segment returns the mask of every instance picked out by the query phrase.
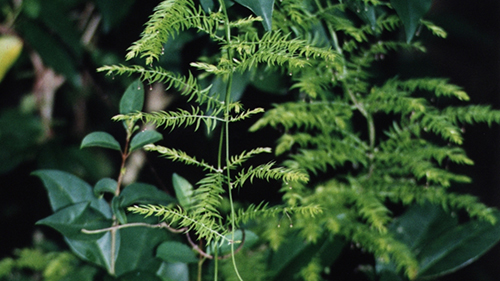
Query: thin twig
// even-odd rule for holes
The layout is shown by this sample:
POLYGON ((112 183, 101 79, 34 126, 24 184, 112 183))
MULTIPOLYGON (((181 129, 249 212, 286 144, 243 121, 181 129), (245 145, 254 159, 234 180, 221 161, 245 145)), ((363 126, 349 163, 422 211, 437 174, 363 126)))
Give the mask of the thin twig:
POLYGON ((82 229, 81 231, 86 234, 96 234, 124 228, 133 227, 138 227, 159 228, 165 228, 169 230, 170 232, 175 233, 179 233, 186 232, 188 229, 185 227, 178 229, 174 228, 170 226, 167 223, 163 222, 158 224, 138 223, 131 223, 120 225, 113 226, 108 228, 93 230, 82 229))

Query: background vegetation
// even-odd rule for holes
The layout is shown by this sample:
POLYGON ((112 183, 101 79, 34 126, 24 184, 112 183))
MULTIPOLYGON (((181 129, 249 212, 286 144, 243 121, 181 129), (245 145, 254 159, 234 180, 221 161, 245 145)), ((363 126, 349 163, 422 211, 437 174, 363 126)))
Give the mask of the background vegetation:
MULTIPOLYGON (((2 187, 1 220, 3 228, 1 256, 12 256, 14 249, 28 247, 39 240, 42 235, 64 248, 61 236, 47 228, 34 227, 35 222, 51 213, 44 188, 37 179, 29 176, 33 170, 50 168, 63 170, 76 174, 92 184, 104 176, 115 177, 120 163, 106 152, 95 150, 79 150, 81 138, 91 131, 107 131, 120 136, 122 128, 108 121, 117 111, 121 94, 133 78, 108 79, 94 70, 105 64, 122 63, 127 47, 138 38, 144 23, 157 3, 153 1, 60 1, 54 0, 0 1, 3 13, 1 33, 19 35, 24 41, 22 54, 0 83, 0 143, 2 147, 0 154, 0 180, 2 187)), ((449 35, 446 40, 431 37, 418 38, 424 41, 428 49, 427 54, 387 58, 383 70, 389 76, 397 73, 403 78, 422 74, 450 78, 452 83, 462 86, 475 104, 492 104, 494 108, 499 108, 499 39, 497 14, 499 10, 497 1, 483 1, 479 3, 469 3, 465 1, 436 1, 426 17, 447 30, 449 35)), ((500 206, 498 163, 498 126, 489 129, 485 124, 465 129, 465 147, 470 158, 475 159, 475 166, 464 168, 463 173, 471 176, 475 182, 464 187, 465 191, 478 195, 488 206, 500 206)), ((497 275, 495 263, 500 257, 498 247, 458 274, 447 277, 451 280, 480 280, 493 280, 497 275)), ((186 64, 199 55, 196 41, 185 45, 193 38, 183 38, 171 48, 177 52, 164 58, 171 68, 183 71, 186 64)), ((150 182, 168 189, 170 174, 162 174, 146 165, 140 180, 150 182)), ((262 94, 257 97, 242 97, 248 107, 288 100, 286 95, 270 95, 262 94)), ((180 139, 171 146, 186 148, 198 155, 208 155, 206 149, 194 143, 185 143, 185 132, 175 133, 169 139, 180 139)), ((277 132, 267 131, 256 136, 251 145, 272 146, 278 136, 277 132)), ((163 164, 160 170, 183 173, 182 166, 163 164)), ((170 96, 171 100, 163 101, 174 108, 183 103, 177 96, 170 96)), ((354 255, 358 259, 366 258, 361 252, 354 251, 343 254, 347 260, 354 255)), ((244 193, 240 196, 256 196, 256 200, 277 200, 244 193)))

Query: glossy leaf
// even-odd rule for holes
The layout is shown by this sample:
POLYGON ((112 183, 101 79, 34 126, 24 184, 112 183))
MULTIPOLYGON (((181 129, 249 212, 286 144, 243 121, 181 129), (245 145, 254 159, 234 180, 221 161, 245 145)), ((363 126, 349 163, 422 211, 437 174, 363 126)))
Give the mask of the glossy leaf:
POLYGON ((274 278, 270 280, 299 280, 297 277, 301 269, 310 262, 313 257, 319 257, 322 262, 322 265, 326 267, 330 266, 339 256, 346 243, 341 239, 329 238, 320 239, 319 241, 323 241, 322 243, 310 244, 304 243, 303 239, 300 236, 291 234, 278 250, 271 255, 269 268, 274 278))
POLYGON ((137 270, 139 271, 135 271, 129 272, 121 276, 118 280, 119 281, 162 281, 162 279, 153 272, 145 271, 137 270))
POLYGON ((111 210, 105 199, 97 199, 94 195, 91 186, 79 178, 71 174, 62 171, 52 170, 39 170, 32 173, 32 175, 38 176, 42 181, 47 190, 51 206, 53 211, 56 211, 67 206, 82 202, 90 202, 90 206, 99 211, 107 218, 111 218, 111 210))
POLYGON ((99 180, 94 187, 94 195, 97 197, 102 197, 105 192, 113 194, 115 193, 117 188, 117 184, 116 180, 109 178, 104 178, 100 180, 99 180))
POLYGON ((161 243, 157 250, 156 255, 159 258, 167 262, 172 263, 194 263, 199 261, 196 255, 190 247, 180 242, 174 241, 167 241, 162 243, 161 243))
MULTIPOLYGON (((65 237, 66 242, 72 251, 78 256, 82 259, 100 266, 104 268, 109 272, 111 271, 111 249, 112 241, 110 232, 106 232, 102 237, 96 240, 83 240, 69 239, 65 237)), ((119 230, 116 234, 116 246, 115 250, 118 251, 120 247, 120 233, 119 230)), ((117 256, 117 252, 115 252, 115 257, 117 256)))
POLYGON ((120 114, 126 114, 134 112, 141 111, 143 107, 144 99, 144 88, 142 82, 138 79, 129 85, 122 97, 120 101, 119 110, 120 114))
POLYGON ((151 185, 143 183, 132 183, 123 189, 119 196, 120 202, 120 207, 124 208, 134 204, 154 204, 167 205, 176 201, 170 196, 166 193, 151 185))
MULTIPOLYGON (((500 240, 500 224, 491 225, 489 222, 471 221, 464 224, 459 224, 457 219, 447 214, 438 206, 427 203, 421 206, 415 206, 411 208, 404 214, 394 221, 390 228, 396 238, 409 246, 416 255, 420 268, 418 276, 422 278, 430 278, 453 272, 467 265, 477 259, 500 240)), ((496 212, 497 222, 500 218, 500 213, 496 212)))
POLYGON ((173 185, 176 195, 176 197, 181 207, 188 210, 193 203, 193 200, 191 199, 193 195, 193 187, 191 183, 181 176, 175 173, 172 176, 172 181, 173 185))
MULTIPOLYGON (((161 260, 155 257, 155 251, 159 244, 169 239, 171 234, 164 229, 141 227, 129 227, 127 228, 123 228, 118 231, 120 235, 120 242, 115 271, 117 276, 120 276, 128 272, 137 270, 155 272, 158 270, 161 264, 161 260)), ((153 224, 157 224, 158 222, 157 218, 150 218, 144 219, 143 216, 128 214, 127 219, 129 223, 139 222, 153 224)))
MULTIPOLYGON (((420 271, 419 276, 423 278, 429 278, 439 276, 453 272, 475 261, 487 251, 500 241, 500 224, 491 225, 491 223, 483 221, 471 221, 463 225, 450 229, 444 234, 429 241, 419 254, 418 258, 420 261, 420 271)), ((497 223, 500 219, 500 212, 496 211, 497 223)))
POLYGON ((82 240, 96 240, 103 236, 105 233, 97 234, 88 234, 82 233, 82 229, 92 230, 110 227, 112 223, 111 219, 106 218, 102 213, 92 208, 88 202, 82 202, 60 209, 50 216, 38 221, 36 224, 47 225, 57 230, 69 239, 82 240))
POLYGON ((109 133, 103 132, 93 132, 85 136, 85 137, 82 141, 80 148, 95 147, 100 147, 112 149, 120 151, 121 149, 120 145, 116 139, 111 135, 109 133))
POLYGON ((272 16, 274 5, 274 0, 236 0, 234 1, 244 6, 252 11, 255 15, 260 16, 263 20, 263 24, 266 31, 270 31, 272 28, 272 16))
POLYGON ((431 6, 433 0, 391 0, 391 4, 402 21, 404 26, 406 37, 407 44, 411 41, 423 16, 427 13, 431 6))
POLYGON ((162 276, 163 280, 164 281, 189 281, 189 269, 188 264, 184 263, 169 263, 163 262, 157 272, 157 276, 162 276))
POLYGON ((376 20, 375 7, 365 2, 353 0, 348 0, 347 2, 346 0, 347 7, 352 11, 357 14, 359 18, 363 20, 365 23, 369 24, 373 31, 374 29, 375 31, 376 24, 376 20))
POLYGON ((142 148, 144 145, 153 143, 163 139, 163 138, 162 134, 158 133, 157 131, 151 130, 147 130, 138 133, 133 137, 130 143, 130 151, 133 151, 142 148))

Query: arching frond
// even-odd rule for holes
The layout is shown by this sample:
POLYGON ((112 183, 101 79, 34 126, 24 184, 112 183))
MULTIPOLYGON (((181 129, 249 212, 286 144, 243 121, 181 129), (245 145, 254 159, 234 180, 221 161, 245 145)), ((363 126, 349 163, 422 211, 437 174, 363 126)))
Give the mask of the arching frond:
POLYGON ((190 28, 194 28, 207 33, 215 37, 216 27, 223 19, 222 13, 215 13, 205 14, 201 7, 197 8, 193 1, 189 0, 164 0, 156 7, 154 12, 147 23, 145 28, 141 34, 141 38, 130 47, 126 56, 127 60, 137 57, 146 57, 145 65, 150 65, 162 55, 165 51, 163 46, 169 39, 173 37, 179 32, 190 28))
POLYGON ((217 241, 225 241, 228 243, 233 243, 226 236, 227 232, 212 217, 207 215, 203 216, 192 217, 185 211, 180 208, 171 208, 148 204, 150 205, 137 205, 126 208, 130 212, 143 215, 147 217, 152 216, 160 217, 162 221, 164 221, 178 228, 186 228, 186 232, 193 230, 199 239, 205 239, 209 244, 212 240, 217 241))
POLYGON ((142 147, 147 151, 154 151, 158 153, 162 156, 173 161, 179 161, 184 163, 188 165, 194 165, 202 168, 206 170, 214 172, 218 171, 216 168, 208 164, 203 160, 200 161, 196 159, 196 157, 189 156, 187 153, 180 150, 169 148, 163 146, 157 145, 149 144, 142 147))
POLYGON ((253 182, 254 178, 264 179, 267 180, 271 179, 278 180, 282 180, 286 182, 294 182, 298 181, 307 182, 309 179, 308 175, 298 170, 280 167, 274 169, 274 163, 270 163, 264 164, 254 167, 250 166, 249 168, 241 170, 235 178, 234 185, 236 187, 242 187, 247 180, 253 182))

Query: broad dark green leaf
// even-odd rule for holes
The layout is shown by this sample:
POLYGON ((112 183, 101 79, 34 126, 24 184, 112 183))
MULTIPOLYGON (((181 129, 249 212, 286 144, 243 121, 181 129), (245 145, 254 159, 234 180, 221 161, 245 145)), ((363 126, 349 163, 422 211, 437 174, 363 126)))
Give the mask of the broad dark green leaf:
POLYGON ((352 11, 356 13, 360 19, 361 19, 367 24, 369 24, 373 31, 374 29, 375 31, 376 23, 376 19, 375 8, 374 6, 362 1, 351 0, 347 0, 349 1, 346 1, 347 7, 352 11))
POLYGON ((115 193, 117 188, 117 184, 116 180, 109 178, 104 178, 100 180, 99 180, 94 187, 94 195, 97 197, 102 197, 105 192, 113 194, 115 193))
POLYGON ((97 234, 88 234, 82 233, 81 229, 94 230, 110 227, 112 223, 111 219, 106 218, 102 213, 92 208, 89 202, 81 202, 58 210, 54 214, 39 221, 35 224, 47 225, 57 230, 69 239, 82 240, 96 240, 103 236, 105 233, 97 234))
MULTIPOLYGON (((170 234, 166 230, 143 227, 131 227, 119 229, 116 233, 115 257, 115 267, 114 271, 117 276, 121 276, 133 271, 157 272, 161 265, 161 260, 155 257, 155 250, 160 243, 168 239, 170 234)), ((97 240, 86 241, 70 239, 66 238, 66 241, 74 253, 85 260, 103 267, 109 272, 111 271, 111 249, 112 241, 110 232, 107 232, 104 236, 97 240)), ((153 224, 157 223, 157 218, 143 218, 142 216, 129 214, 126 220, 130 223, 139 222, 153 224)))
POLYGON ((428 203, 412 207, 394 221, 390 227, 395 236, 395 238, 403 242, 410 247, 414 252, 421 252, 421 247, 427 243, 427 241, 431 241, 446 231, 456 226, 458 222, 457 218, 452 217, 437 206, 428 203))
POLYGON ((431 6, 433 0, 391 0, 391 5, 396 11, 403 23, 405 31, 407 44, 411 41, 423 16, 427 13, 431 6))
POLYGON ((283 280, 302 280, 298 278, 300 270, 310 262, 313 257, 319 257, 323 266, 328 267, 337 259, 344 247, 345 243, 342 239, 330 238, 319 239, 320 243, 312 244, 304 243, 303 238, 296 234, 290 234, 277 251, 272 254, 269 267, 274 280, 278 281, 283 280))
POLYGON ((263 24, 266 31, 270 31, 272 28, 272 16, 274 5, 274 0, 236 0, 234 1, 249 9, 256 15, 261 17, 263 20, 263 24))
POLYGON ((144 99, 144 90, 143 83, 138 79, 129 85, 122 97, 120 101, 119 110, 120 114, 126 114, 134 112, 141 111, 143 107, 144 99))
POLYGON ((170 196, 166 193, 151 185, 143 183, 132 183, 124 188, 119 196, 120 200, 120 207, 125 208, 133 204, 156 204, 167 205, 176 201, 170 196))
MULTIPOLYGON (((493 225, 489 222, 479 221, 471 221, 463 225, 460 225, 433 239, 425 242, 428 242, 418 255, 420 262, 420 268, 419 277, 428 278, 444 275, 455 271, 475 261, 487 251, 500 241, 500 223, 493 225)), ((496 211, 497 223, 500 219, 500 212, 496 211)))
POLYGON ((96 0, 97 8, 98 8, 103 20, 103 28, 105 33, 107 33, 114 27, 123 22, 122 21, 127 15, 130 11, 134 3, 134 0, 96 0))
POLYGON ((53 211, 56 211, 67 206, 82 202, 90 202, 90 206, 99 211, 107 218, 111 218, 112 215, 110 207, 104 199, 97 199, 94 195, 91 186, 79 178, 71 174, 65 172, 54 170, 37 170, 31 174, 37 176, 42 180, 42 182, 47 190, 51 206, 53 211))
MULTIPOLYGON (((110 232, 106 232, 102 237, 96 240, 81 240, 69 239, 65 236, 65 241, 73 252, 82 259, 94 264, 98 265, 110 272, 111 266, 111 249, 112 241, 110 232)), ((120 234, 119 230, 116 234, 116 251, 118 251, 120 247, 120 234)), ((117 252, 115 252, 115 257, 117 256, 117 252)))
MULTIPOLYGON (((420 270, 418 276, 422 278, 430 278, 453 272, 463 267, 477 259, 500 240, 500 224, 492 225, 487 222, 471 221, 464 224, 458 224, 458 220, 446 213, 438 206, 427 203, 422 206, 418 205, 411 208, 396 220, 390 227, 396 238, 409 246, 415 254, 419 262, 420 270)), ((497 219, 500 219, 500 213, 496 212, 497 219)))
POLYGON ((263 91, 267 93, 280 95, 284 95, 288 92, 288 88, 285 77, 278 71, 267 69, 263 67, 259 67, 259 69, 250 77, 250 81, 251 85, 259 90, 263 91))
POLYGON ((129 272, 119 277, 117 281, 163 281, 160 277, 155 274, 155 272, 146 271, 140 270, 135 271, 129 272))
POLYGON ((189 281, 189 269, 188 264, 184 263, 169 263, 163 262, 157 272, 157 275, 162 277, 164 281, 189 281))
POLYGON ((176 197, 181 207, 188 210, 193 203, 192 197, 193 195, 193 187, 191 183, 181 176, 175 173, 172 176, 172 181, 175 192, 176 193, 176 197))
POLYGON ((120 151, 121 149, 120 145, 116 139, 111 135, 109 133, 103 132, 93 132, 84 137, 84 138, 81 143, 81 144, 80 148, 93 147, 100 147, 112 149, 120 151))
POLYGON ((144 145, 153 143, 163 139, 163 138, 162 134, 158 133, 157 131, 151 130, 148 130, 140 132, 133 137, 130 143, 130 151, 134 151, 134 150, 142 148, 144 145))
POLYGON ((156 256, 164 261, 171 263, 194 263, 198 262, 198 259, 192 248, 180 242, 174 241, 168 241, 161 243, 156 252, 156 256))
MULTIPOLYGON (((118 254, 116 262, 116 275, 120 276, 128 272, 140 270, 141 271, 157 272, 161 264, 161 260, 155 257, 155 251, 159 244, 170 239, 171 234, 164 229, 141 227, 130 227, 126 228, 123 228, 118 231, 120 234, 120 242, 118 254)), ((142 223, 157 224, 159 220, 155 217, 145 218, 139 215, 127 214, 127 220, 129 223, 142 222, 142 223)))

